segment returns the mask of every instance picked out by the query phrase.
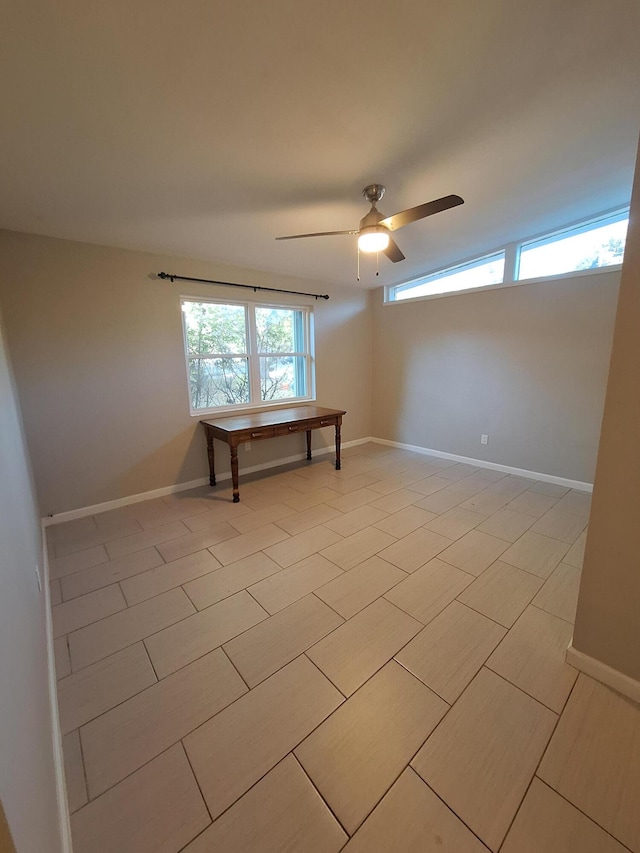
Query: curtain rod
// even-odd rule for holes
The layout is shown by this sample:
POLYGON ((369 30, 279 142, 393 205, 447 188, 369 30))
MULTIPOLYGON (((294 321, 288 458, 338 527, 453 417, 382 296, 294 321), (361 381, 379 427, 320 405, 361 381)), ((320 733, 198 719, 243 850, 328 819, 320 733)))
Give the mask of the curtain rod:
POLYGON ((316 299, 323 299, 327 300, 330 298, 328 294, 321 294, 293 291, 276 288, 236 283, 183 276, 161 272, 157 274, 160 279, 170 279, 172 283, 175 280, 190 281, 202 283, 251 289, 255 292, 260 291, 265 291, 291 294, 305 296, 310 296, 316 299))

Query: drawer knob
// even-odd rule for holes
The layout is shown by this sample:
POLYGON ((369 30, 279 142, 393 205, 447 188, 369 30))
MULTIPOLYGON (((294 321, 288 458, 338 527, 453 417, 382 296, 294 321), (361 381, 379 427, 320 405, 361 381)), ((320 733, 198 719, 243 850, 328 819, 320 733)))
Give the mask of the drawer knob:
POLYGON ((329 421, 321 421, 321 426, 326 425, 332 423, 329 421))
POLYGON ((294 425, 295 426, 290 426, 288 427, 289 431, 297 431, 298 429, 298 427, 294 425))
POLYGON ((252 439, 253 438, 257 438, 260 437, 261 433, 259 432, 255 432, 251 434, 252 439))

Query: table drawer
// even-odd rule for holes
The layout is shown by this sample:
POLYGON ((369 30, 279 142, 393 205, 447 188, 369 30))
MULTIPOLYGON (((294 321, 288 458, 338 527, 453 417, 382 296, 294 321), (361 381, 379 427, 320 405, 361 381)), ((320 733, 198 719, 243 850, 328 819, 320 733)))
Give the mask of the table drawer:
POLYGON ((275 427, 274 435, 279 436, 291 434, 299 432, 303 432, 312 427, 307 424, 301 423, 292 423, 290 424, 283 424, 275 427))
POLYGON ((252 430, 248 430, 242 433, 238 441, 241 443, 275 437, 277 435, 276 428, 272 427, 259 427, 252 430))

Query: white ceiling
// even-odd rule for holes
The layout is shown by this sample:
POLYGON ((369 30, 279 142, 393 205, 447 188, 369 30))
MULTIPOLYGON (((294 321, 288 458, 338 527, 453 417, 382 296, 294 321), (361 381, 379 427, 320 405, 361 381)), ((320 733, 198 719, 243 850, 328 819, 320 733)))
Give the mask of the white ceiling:
POLYGON ((380 182, 388 188, 380 209, 387 214, 454 192, 464 197, 465 205, 406 227, 395 236, 408 259, 394 266, 382 257, 377 280, 369 258, 359 286, 395 283, 510 242, 629 202, 640 119, 640 3, 636 0, 457 0, 233 0, 9 0, 3 7, 0 62, 3 129, 0 135, 0 227, 79 240, 205 258, 333 283, 355 285, 355 237, 338 237, 276 242, 275 235, 354 228, 369 207, 359 193, 367 183, 380 182))

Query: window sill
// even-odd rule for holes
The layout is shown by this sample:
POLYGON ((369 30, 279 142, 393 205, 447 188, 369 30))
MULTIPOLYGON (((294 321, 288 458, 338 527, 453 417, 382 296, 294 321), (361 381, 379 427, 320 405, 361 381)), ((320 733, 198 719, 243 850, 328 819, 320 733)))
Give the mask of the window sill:
POLYGON ((292 398, 277 402, 271 401, 263 403, 256 403, 212 408, 208 409, 192 410, 190 412, 191 417, 201 419, 213 415, 249 414, 255 413, 266 410, 273 410, 316 402, 316 396, 310 396, 301 398, 292 398))

